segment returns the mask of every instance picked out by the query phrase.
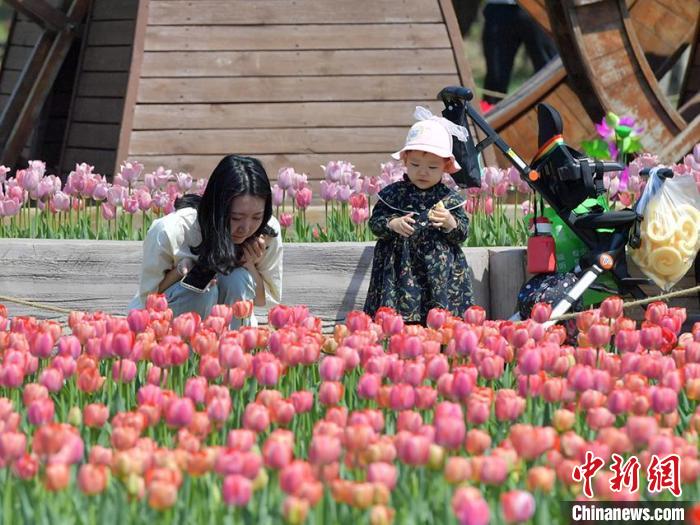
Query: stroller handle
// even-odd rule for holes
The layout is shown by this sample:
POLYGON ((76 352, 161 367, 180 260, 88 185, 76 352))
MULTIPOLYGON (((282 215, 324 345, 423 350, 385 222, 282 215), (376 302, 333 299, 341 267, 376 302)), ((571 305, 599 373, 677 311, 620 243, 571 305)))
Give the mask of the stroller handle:
POLYGON ((645 168, 639 171, 641 175, 649 176, 654 173, 663 179, 673 178, 673 171, 671 168, 661 167, 655 167, 651 168, 645 168))
POLYGON ((449 86, 444 88, 440 91, 438 95, 438 99, 441 99, 446 105, 448 101, 456 99, 461 99, 467 102, 471 101, 474 95, 471 89, 461 86, 449 86))

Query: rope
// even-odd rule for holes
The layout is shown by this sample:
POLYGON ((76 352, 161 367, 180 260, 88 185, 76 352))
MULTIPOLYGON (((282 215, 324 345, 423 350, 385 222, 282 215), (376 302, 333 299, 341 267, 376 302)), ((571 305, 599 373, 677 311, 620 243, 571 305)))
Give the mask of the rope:
MULTIPOLYGON (((644 299, 623 303, 623 309, 650 303, 655 301, 668 299, 693 294, 691 293, 700 292, 700 284, 689 288, 646 298, 644 299)), ((43 304, 24 300, 3 295, 0 295, 0 301, 10 302, 39 309, 42 309, 59 313, 70 314, 73 310, 66 309, 43 304)), ((576 318, 581 312, 575 312, 570 314, 566 314, 554 318, 550 318, 550 321, 562 321, 576 318)))
POLYGON ((478 90, 487 95, 500 98, 502 99, 506 98, 509 94, 479 87, 477 87, 478 90))
MULTIPOLYGON (((656 301, 687 295, 696 292, 700 292, 700 284, 693 287, 646 298, 634 301, 623 303, 623 308, 627 308, 650 303, 656 301)), ((550 321, 559 321, 573 319, 583 312, 575 312, 550 319, 550 321)))
POLYGON ((39 309, 42 309, 59 313, 70 314, 71 310, 33 302, 11 297, 2 295, 0 295, 0 300, 14 303, 39 309))

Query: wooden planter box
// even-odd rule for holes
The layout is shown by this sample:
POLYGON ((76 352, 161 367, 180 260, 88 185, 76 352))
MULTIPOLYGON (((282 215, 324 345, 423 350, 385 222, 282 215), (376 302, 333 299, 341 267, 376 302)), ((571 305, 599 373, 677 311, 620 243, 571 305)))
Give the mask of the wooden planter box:
MULTIPOLYGON (((125 314, 127 305, 137 290, 142 256, 142 243, 135 241, 109 241, 4 239, 0 243, 0 251, 3 269, 0 279, 0 295, 8 296, 69 309, 125 314)), ((349 311, 362 308, 368 287, 374 243, 348 243, 286 243, 284 248, 283 303, 291 305, 304 304, 328 326, 342 320, 349 311)), ((463 248, 471 269, 476 303, 484 307, 492 319, 506 319, 514 312, 518 291, 527 277, 525 266, 525 249, 521 247, 498 248, 463 248)), ((12 316, 32 315, 38 318, 63 318, 62 314, 11 303, 0 299, 0 303, 5 302, 12 316)), ((681 305, 698 314, 698 295, 677 300, 674 304, 681 305)), ((678 288, 693 286, 692 270, 678 288)), ((266 318, 265 308, 256 310, 262 321, 266 318)), ((656 293, 652 288, 647 293, 656 293)))

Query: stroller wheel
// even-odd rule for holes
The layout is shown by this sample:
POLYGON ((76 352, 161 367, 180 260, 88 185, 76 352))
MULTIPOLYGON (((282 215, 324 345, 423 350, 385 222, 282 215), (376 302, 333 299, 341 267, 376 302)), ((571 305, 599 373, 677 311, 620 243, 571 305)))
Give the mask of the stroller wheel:
MULTIPOLYGON (((578 279, 574 273, 551 273, 535 275, 522 286, 518 295, 518 312, 522 320, 529 319, 532 308, 536 303, 544 302, 553 306, 563 299, 566 295, 576 283, 578 279)), ((582 311, 584 306, 580 298, 572 306, 571 311, 582 311)))

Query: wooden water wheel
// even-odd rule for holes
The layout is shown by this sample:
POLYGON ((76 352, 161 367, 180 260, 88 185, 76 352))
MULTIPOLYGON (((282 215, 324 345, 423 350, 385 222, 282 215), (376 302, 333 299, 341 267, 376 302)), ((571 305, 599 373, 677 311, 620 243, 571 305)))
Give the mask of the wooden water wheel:
POLYGON ((700 0, 680 0, 676 2, 653 0, 596 0, 578 1, 520 0, 520 4, 556 39, 560 49, 566 49, 564 61, 557 59, 535 75, 516 92, 497 105, 487 118, 514 148, 527 158, 536 152, 536 120, 533 108, 540 102, 548 102, 561 111, 567 140, 574 145, 596 134, 592 123, 599 121, 607 111, 634 116, 646 127, 642 145, 650 151, 657 152, 665 162, 677 160, 700 140, 696 118, 700 109, 700 99, 697 95, 700 84, 700 54, 697 50, 697 22, 700 12, 700 0), (664 96, 657 81, 675 64, 689 44, 692 48, 678 107, 674 107, 664 96))

